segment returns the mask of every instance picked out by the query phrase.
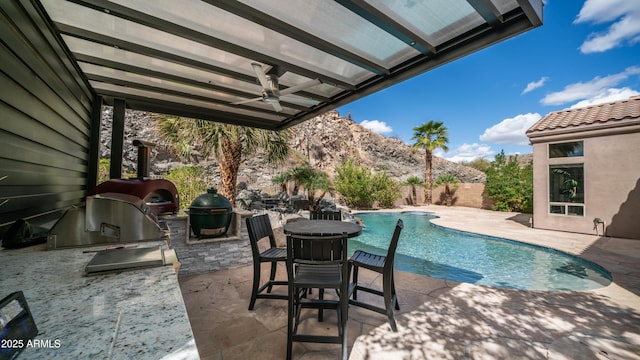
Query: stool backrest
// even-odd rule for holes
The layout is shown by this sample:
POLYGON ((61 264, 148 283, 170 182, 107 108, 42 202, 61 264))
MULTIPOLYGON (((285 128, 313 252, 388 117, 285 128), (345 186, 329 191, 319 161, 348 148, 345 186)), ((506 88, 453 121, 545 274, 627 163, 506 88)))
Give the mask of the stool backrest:
POLYGON ((341 235, 331 236, 311 236, 293 235, 289 234, 287 237, 287 245, 288 257, 295 263, 318 264, 345 263, 347 260, 347 233, 341 235))
POLYGON ((332 211, 323 211, 318 210, 310 212, 310 220, 332 220, 341 221, 342 219, 342 215, 340 210, 332 211))
POLYGON ((259 245, 258 245, 261 240, 268 237, 270 247, 276 247, 276 243, 274 234, 272 229, 270 220, 268 214, 263 214, 250 217, 246 218, 247 229, 252 248, 252 252, 254 253, 254 256, 260 253, 259 245))
POLYGON ((386 258, 384 266, 385 270, 393 271, 393 267, 394 259, 399 239, 402 230, 404 226, 403 222, 400 218, 396 224, 392 238, 388 249, 386 258))

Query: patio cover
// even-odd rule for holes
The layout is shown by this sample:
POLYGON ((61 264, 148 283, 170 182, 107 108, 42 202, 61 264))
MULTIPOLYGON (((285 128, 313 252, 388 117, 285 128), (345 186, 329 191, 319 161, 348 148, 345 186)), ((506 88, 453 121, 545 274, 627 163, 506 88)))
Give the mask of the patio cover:
POLYGON ((102 96, 106 104, 112 104, 114 99, 124 99, 127 108, 269 129, 283 129, 538 26, 542 25, 542 0, 298 0, 241 0, 41 0, 42 9, 97 95, 102 96), (261 81, 280 80, 270 85, 264 96, 257 72, 265 74, 261 81))

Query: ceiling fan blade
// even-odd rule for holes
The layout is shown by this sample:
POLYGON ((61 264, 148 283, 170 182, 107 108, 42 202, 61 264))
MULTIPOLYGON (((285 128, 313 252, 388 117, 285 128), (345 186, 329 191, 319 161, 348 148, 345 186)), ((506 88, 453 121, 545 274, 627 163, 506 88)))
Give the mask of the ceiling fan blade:
POLYGON ((309 106, 313 106, 319 104, 320 102, 316 100, 311 99, 298 96, 286 95, 280 97, 280 101, 281 101, 302 105, 309 106))
POLYGON ((270 103, 273 107, 276 112, 281 112, 283 110, 279 102, 270 102, 270 103))
POLYGON ((267 78, 262 69, 261 65, 257 63, 253 63, 251 64, 263 89, 267 90, 271 90, 269 82, 267 78))
POLYGON ((293 93, 301 90, 307 88, 323 83, 318 79, 314 79, 303 83, 298 85, 293 86, 286 89, 280 90, 280 95, 284 95, 293 93))
POLYGON ((255 101, 259 101, 262 100, 262 97, 256 97, 258 98, 254 98, 246 100, 235 102, 234 102, 230 104, 237 105, 243 104, 255 101))

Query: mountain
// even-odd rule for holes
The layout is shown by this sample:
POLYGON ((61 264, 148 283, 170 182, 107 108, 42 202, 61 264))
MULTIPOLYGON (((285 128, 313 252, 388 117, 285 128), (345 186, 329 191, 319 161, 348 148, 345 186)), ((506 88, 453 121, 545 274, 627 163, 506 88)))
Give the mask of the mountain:
MULTIPOLYGON (((291 136, 290 144, 293 150, 290 159, 279 167, 264 164, 265 154, 258 154, 246 160, 239 171, 238 182, 244 182, 249 189, 259 189, 276 192, 271 180, 273 176, 293 166, 308 163, 315 168, 324 170, 330 175, 335 175, 335 169, 342 161, 352 158, 376 171, 384 169, 395 178, 401 182, 412 176, 424 178, 425 168, 425 158, 424 151, 417 151, 400 140, 379 135, 342 116, 336 111, 331 111, 290 128, 291 136)), ((158 138, 155 132, 153 114, 127 110, 125 121, 125 142, 124 165, 127 172, 136 172, 137 149, 130 144, 135 138, 157 143, 151 154, 152 174, 158 175, 185 163, 171 154, 166 146, 158 138)), ((464 183, 480 183, 485 181, 485 174, 481 171, 433 156, 433 179, 443 174, 451 173, 464 183)), ((112 108, 106 106, 103 112, 100 157, 110 157, 111 116, 112 108)), ((220 183, 216 160, 204 160, 197 164, 207 167, 208 181, 214 186, 220 183)))

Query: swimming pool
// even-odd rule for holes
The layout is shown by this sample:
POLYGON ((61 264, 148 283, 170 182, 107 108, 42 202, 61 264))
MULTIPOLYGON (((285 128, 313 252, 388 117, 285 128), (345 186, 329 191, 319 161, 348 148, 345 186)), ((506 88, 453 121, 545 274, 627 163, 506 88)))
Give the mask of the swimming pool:
POLYGON ((364 220, 365 227, 361 235, 350 240, 349 250, 351 254, 358 249, 382 255, 385 254, 397 219, 402 219, 404 224, 397 250, 395 264, 396 269, 437 278, 481 285, 528 290, 585 290, 603 287, 611 283, 611 275, 603 268, 596 264, 560 251, 510 240, 447 229, 431 224, 430 220, 436 218, 433 214, 422 212, 377 213, 359 213, 355 215, 364 220))

